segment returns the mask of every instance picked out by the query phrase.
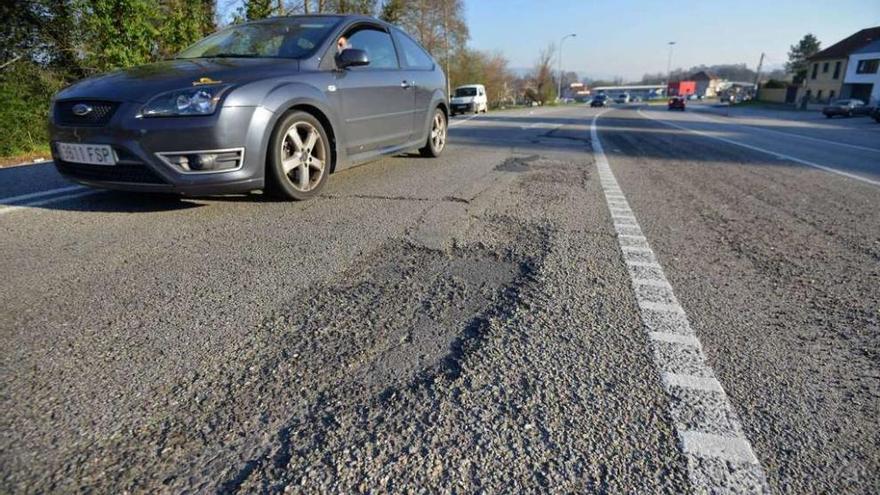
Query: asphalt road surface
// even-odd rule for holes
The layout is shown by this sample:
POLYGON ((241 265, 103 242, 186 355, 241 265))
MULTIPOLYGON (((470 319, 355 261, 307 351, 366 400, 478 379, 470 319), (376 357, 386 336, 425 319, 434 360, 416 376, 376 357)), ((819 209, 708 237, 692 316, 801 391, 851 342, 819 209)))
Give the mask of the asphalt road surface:
POLYGON ((397 156, 335 174, 319 199, 301 203, 275 202, 260 195, 188 199, 87 190, 64 182, 48 164, 0 170, 0 412, 0 491, 7 493, 237 492, 668 493, 876 493, 880 490, 880 126, 869 120, 793 120, 629 106, 598 110, 579 106, 496 113, 454 119, 448 148, 440 159, 397 156))

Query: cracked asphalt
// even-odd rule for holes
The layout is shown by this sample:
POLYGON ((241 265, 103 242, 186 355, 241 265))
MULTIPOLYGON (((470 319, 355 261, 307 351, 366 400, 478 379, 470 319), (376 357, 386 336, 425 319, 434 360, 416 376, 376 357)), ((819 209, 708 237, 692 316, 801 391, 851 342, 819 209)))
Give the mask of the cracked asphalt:
MULTIPOLYGON (((0 491, 7 493, 701 493, 675 427, 681 398, 666 394, 594 160, 589 124, 600 110, 579 106, 494 113, 452 123, 449 147, 438 160, 400 155, 334 174, 319 199, 301 203, 276 202, 260 195, 192 199, 104 192, 50 202, 0 215, 0 491)), ((880 192, 880 134, 864 120, 788 124, 777 117, 701 116, 622 106, 601 115, 596 125, 612 170, 686 315, 766 478, 764 489, 773 493, 877 493, 880 488, 880 192), (775 152, 848 172, 856 179, 779 158, 775 152), (817 140, 842 135, 851 148, 817 140), (746 149, 716 137, 767 150, 746 149)), ((0 170, 0 193, 6 198, 68 186, 47 164, 0 170)))

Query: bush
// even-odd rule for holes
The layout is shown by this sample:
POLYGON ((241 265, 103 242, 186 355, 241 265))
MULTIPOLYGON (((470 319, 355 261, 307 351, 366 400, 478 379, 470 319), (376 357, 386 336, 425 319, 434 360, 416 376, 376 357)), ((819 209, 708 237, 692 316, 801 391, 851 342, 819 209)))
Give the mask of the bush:
POLYGON ((64 79, 50 70, 41 68, 32 63, 23 61, 12 64, 0 70, 0 99, 4 106, 0 116, 0 156, 10 156, 44 150, 48 147, 47 119, 52 95, 64 85, 64 79))

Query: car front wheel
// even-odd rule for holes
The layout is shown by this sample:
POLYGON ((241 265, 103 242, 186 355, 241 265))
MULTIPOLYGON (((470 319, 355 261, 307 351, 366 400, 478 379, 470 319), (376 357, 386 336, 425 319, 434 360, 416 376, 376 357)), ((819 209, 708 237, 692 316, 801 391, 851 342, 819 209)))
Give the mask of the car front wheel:
POLYGON ((296 200, 305 200, 317 195, 326 183, 329 172, 331 155, 327 135, 321 123, 309 113, 298 111, 287 113, 275 128, 270 143, 270 154, 268 166, 269 184, 272 191, 285 198, 296 200))
POLYGON ((440 108, 436 108, 432 120, 431 129, 424 147, 419 150, 421 155, 425 157, 438 157, 445 147, 448 127, 445 113, 440 108))

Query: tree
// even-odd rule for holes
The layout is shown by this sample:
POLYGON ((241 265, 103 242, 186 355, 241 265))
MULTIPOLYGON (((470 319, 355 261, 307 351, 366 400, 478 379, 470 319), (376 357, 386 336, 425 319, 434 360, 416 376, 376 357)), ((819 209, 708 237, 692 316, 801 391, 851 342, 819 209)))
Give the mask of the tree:
POLYGON ((389 23, 396 24, 401 23, 406 7, 406 0, 388 0, 383 4, 379 18, 389 23))
POLYGON ((793 79, 795 83, 801 83, 806 79, 809 63, 807 59, 820 51, 820 41, 812 34, 807 34, 795 45, 790 46, 788 54, 788 61, 785 66, 786 70, 789 74, 793 74, 793 79))
POLYGON ((556 88, 554 82, 552 67, 553 59, 553 55, 555 52, 555 45, 552 43, 544 49, 540 51, 539 56, 535 63, 531 76, 532 84, 534 91, 534 99, 542 104, 555 99, 556 93, 556 88))
POLYGON ((86 29, 84 57, 87 70, 91 72, 102 72, 117 68, 144 64, 152 61, 159 52, 159 32, 157 20, 161 17, 157 3, 148 0, 89 0, 83 11, 83 24, 86 29))
POLYGON ((240 9, 240 13, 242 20, 248 21, 266 18, 274 14, 276 6, 272 0, 246 0, 240 9))

